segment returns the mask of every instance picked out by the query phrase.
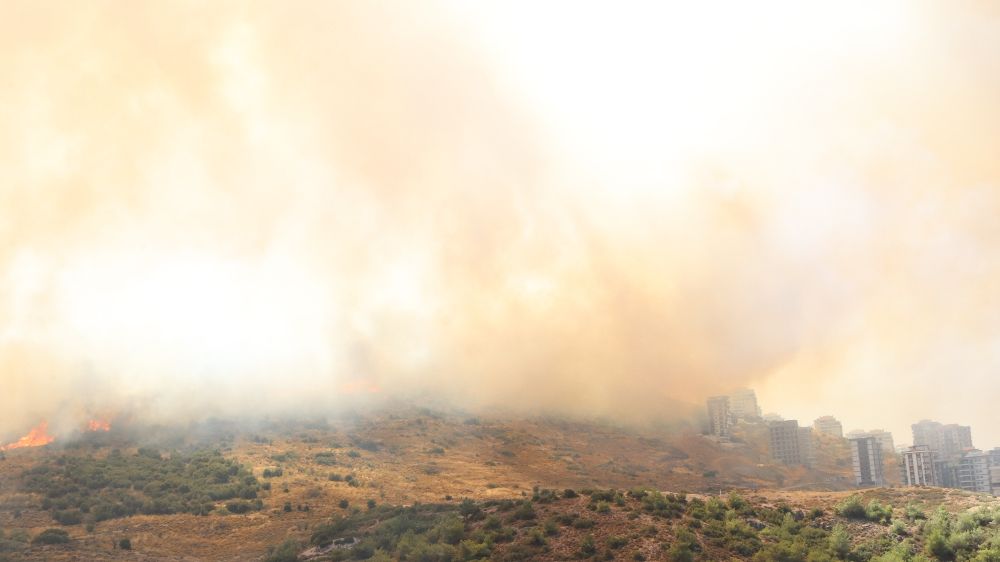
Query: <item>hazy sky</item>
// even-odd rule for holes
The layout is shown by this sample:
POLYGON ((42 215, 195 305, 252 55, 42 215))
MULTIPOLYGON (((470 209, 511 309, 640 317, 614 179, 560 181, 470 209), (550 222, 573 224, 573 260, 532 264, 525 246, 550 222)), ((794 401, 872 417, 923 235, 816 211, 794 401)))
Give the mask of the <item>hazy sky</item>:
POLYGON ((129 410, 160 418, 215 413, 310 410, 382 396, 434 396, 462 404, 642 418, 673 415, 672 400, 695 402, 742 385, 756 387, 764 408, 805 421, 833 413, 850 429, 884 427, 908 443, 909 424, 925 417, 971 425, 979 447, 1000 446, 996 409, 1000 386, 1000 14, 987 3, 841 2, 812 7, 810 3, 352 2, 11 2, 0 10, 0 441, 47 417, 58 431, 94 413, 129 410))

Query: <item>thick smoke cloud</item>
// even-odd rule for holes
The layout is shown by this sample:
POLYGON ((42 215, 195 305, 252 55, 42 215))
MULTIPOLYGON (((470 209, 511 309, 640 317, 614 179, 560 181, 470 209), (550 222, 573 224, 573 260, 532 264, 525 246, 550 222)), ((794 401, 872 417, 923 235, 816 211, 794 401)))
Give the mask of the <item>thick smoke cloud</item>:
POLYGON ((675 416, 679 404, 744 385, 757 385, 768 407, 805 419, 832 412, 852 425, 901 429, 925 415, 974 424, 977 437, 987 438, 988 398, 996 396, 998 239, 997 141, 996 20, 981 11, 934 13, 904 7, 879 19, 846 17, 830 27, 831 14, 802 14, 792 5, 746 18, 774 40, 705 13, 661 13, 640 4, 610 14, 586 5, 551 14, 527 6, 384 3, 14 3, 3 6, 0 46, 0 437, 14 435, 44 416, 68 427, 94 413, 127 411, 160 420, 212 414, 310 412, 393 396, 464 405, 641 418, 675 416))

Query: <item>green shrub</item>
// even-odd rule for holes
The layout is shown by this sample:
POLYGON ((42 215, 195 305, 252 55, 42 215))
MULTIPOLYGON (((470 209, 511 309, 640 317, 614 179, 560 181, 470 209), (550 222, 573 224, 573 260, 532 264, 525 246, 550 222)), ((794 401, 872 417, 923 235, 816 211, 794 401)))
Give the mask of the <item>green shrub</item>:
POLYGON ((892 508, 890 507, 882 506, 878 501, 873 499, 869 503, 865 511, 865 517, 870 521, 884 523, 889 523, 892 518, 892 508))
POLYGON ((851 519, 866 519, 867 515, 866 511, 861 501, 860 495, 852 495, 838 503, 834 511, 840 516, 851 519))
POLYGON ((263 562, 296 562, 298 559, 298 554, 301 549, 301 544, 290 538, 277 547, 273 547, 269 550, 268 555, 263 562))
POLYGON ((61 544, 68 543, 70 539, 68 534, 65 530, 53 528, 49 528, 40 533, 31 540, 32 544, 61 544))
POLYGON ((948 542, 945 532, 938 528, 934 528, 927 536, 925 544, 925 550, 927 554, 943 561, 954 559, 954 553, 948 542))
POLYGON ((671 562, 694 562, 694 555, 689 545, 677 543, 670 548, 668 552, 668 557, 671 562))
POLYGON ((188 454, 175 452, 165 459, 158 450, 143 447, 136 455, 126 455, 115 449, 104 458, 66 456, 45 460, 23 473, 23 490, 43 495, 42 508, 49 511, 57 522, 68 525, 80 523, 85 512, 96 522, 139 514, 162 514, 185 513, 205 515, 211 512, 216 502, 234 499, 256 499, 261 486, 248 468, 223 457, 219 451, 198 451, 188 454))
POLYGON ((131 550, 132 546, 130 538, 125 537, 121 539, 118 543, 119 549, 124 550, 131 550))
POLYGON ((513 519, 518 520, 531 520, 535 519, 536 515, 532 502, 526 501, 520 504, 514 512, 513 519))
POLYGON ((593 556, 597 552, 595 543, 594 539, 591 535, 587 535, 580 541, 579 551, 579 555, 584 558, 593 556))
POLYGON ((841 559, 845 559, 850 552, 851 546, 850 538, 843 525, 837 524, 833 529, 828 538, 829 546, 834 555, 841 559))

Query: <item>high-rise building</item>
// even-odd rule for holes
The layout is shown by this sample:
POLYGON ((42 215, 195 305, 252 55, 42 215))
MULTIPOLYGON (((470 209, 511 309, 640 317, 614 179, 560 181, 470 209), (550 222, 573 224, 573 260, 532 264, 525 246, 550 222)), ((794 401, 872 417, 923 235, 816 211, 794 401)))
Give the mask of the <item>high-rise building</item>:
POLYGON ((809 459, 811 455, 811 438, 800 430, 810 431, 809 428, 799 428, 797 420, 786 420, 782 421, 770 422, 768 426, 771 457, 776 461, 786 465, 794 465, 809 464, 809 459))
POLYGON ((913 446, 926 446, 932 451, 936 452, 943 461, 956 461, 962 454, 964 450, 973 448, 970 427, 956 424, 943 424, 929 420, 923 420, 911 426, 913 433, 913 446))
POLYGON ((883 470, 883 452, 882 445, 876 437, 867 436, 850 439, 853 466, 856 484, 860 487, 878 487, 886 485, 883 470))
POLYGON ((990 457, 991 466, 1000 466, 1000 447, 996 447, 987 452, 990 457))
POLYGON ((798 431, 799 435, 799 450, 802 465, 813 466, 816 460, 815 454, 815 450, 813 446, 813 435, 812 428, 808 427, 799 427, 798 431))
POLYGON ((707 399, 707 406, 709 421, 709 430, 712 435, 720 436, 729 436, 732 422, 732 416, 730 406, 729 397, 725 396, 714 396, 707 399))
POLYGON ((843 427, 840 421, 832 416, 827 415, 816 419, 814 422, 813 426, 816 431, 823 434, 832 435, 838 437, 843 437, 843 427))
POLYGON ((732 415, 737 419, 745 420, 760 419, 761 413, 754 390, 750 389, 739 389, 729 396, 732 415))
POLYGON ((1000 496, 1000 464, 995 465, 991 465, 990 470, 992 493, 995 496, 1000 496))
POLYGON ((895 453, 895 444, 891 433, 882 429, 874 429, 869 431, 868 430, 868 435, 877 439, 881 447, 883 452, 891 454, 895 453))
POLYGON ((992 493, 992 489, 990 469, 990 458, 988 454, 974 449, 963 453, 957 464, 958 487, 969 492, 992 493))
POLYGON ((935 461, 935 454, 925 445, 909 447, 902 452, 902 469, 903 483, 908 486, 940 486, 935 461))
POLYGON ((891 454, 895 453, 895 447, 893 438, 890 432, 880 429, 873 429, 868 431, 862 430, 852 430, 845 436, 849 439, 853 439, 865 437, 873 437, 878 440, 884 453, 891 454))

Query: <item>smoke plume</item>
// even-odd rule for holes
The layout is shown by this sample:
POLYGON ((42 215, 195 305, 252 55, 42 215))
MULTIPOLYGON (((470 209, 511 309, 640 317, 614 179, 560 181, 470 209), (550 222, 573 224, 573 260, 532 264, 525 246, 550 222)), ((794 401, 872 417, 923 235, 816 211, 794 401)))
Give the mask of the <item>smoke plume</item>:
POLYGON ((0 20, 0 437, 12 437, 43 418, 85 419, 91 413, 131 411, 160 420, 215 414, 311 412, 395 396, 487 408, 644 418, 670 416, 678 404, 746 385, 757 387, 765 406, 806 421, 831 412, 851 426, 886 427, 900 433, 922 416, 972 424, 979 446, 1000 444, 988 412, 998 392, 1000 243, 998 19, 988 8, 839 5, 816 9, 781 3, 749 8, 624 6, 373 2, 182 2, 5 3, 0 20))

